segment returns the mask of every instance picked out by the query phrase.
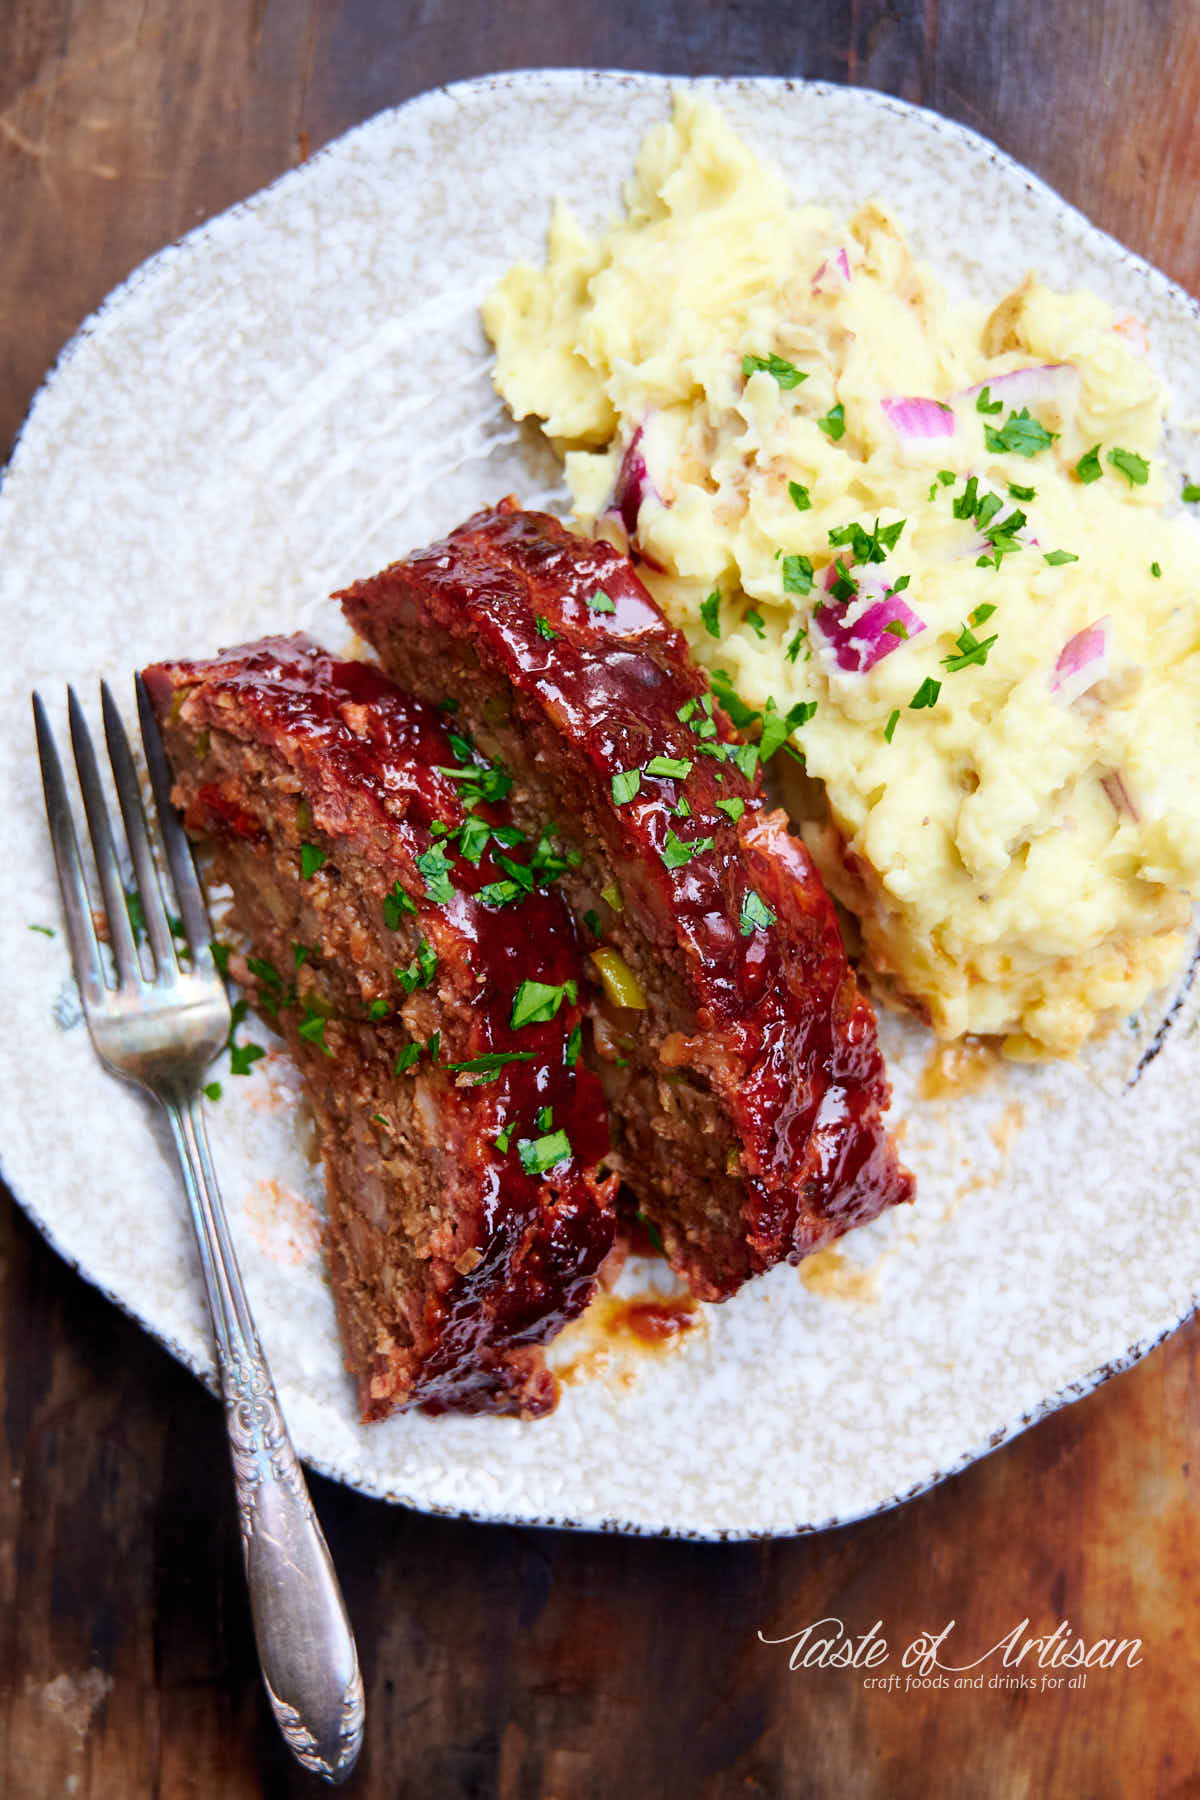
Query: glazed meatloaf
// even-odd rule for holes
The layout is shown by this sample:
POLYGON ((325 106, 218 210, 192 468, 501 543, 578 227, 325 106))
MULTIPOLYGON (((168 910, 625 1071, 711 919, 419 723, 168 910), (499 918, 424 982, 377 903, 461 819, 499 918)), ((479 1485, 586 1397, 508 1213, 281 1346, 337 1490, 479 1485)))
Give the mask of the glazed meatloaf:
POLYGON ((602 1089, 581 1060, 580 951, 573 921, 552 881, 567 864, 548 834, 528 834, 515 824, 505 798, 509 782, 431 707, 402 693, 374 666, 336 661, 302 636, 230 649, 211 661, 160 664, 144 672, 175 775, 174 795, 190 830, 212 846, 216 875, 233 889, 233 920, 254 950, 231 965, 297 1058, 315 1118, 328 1186, 328 1260, 348 1359, 366 1421, 407 1406, 539 1416, 553 1407, 556 1388, 539 1346, 583 1307, 613 1239, 612 1178, 596 1173, 609 1145, 602 1089))
POLYGON ((512 773, 514 813, 522 825, 552 815, 580 856, 561 884, 590 949, 595 1050, 610 1102, 618 1167, 661 1236, 669 1260, 700 1298, 720 1299, 782 1259, 795 1261, 912 1193, 912 1178, 899 1165, 881 1116, 889 1097, 873 1014, 847 963, 832 906, 802 845, 788 835, 784 814, 765 812, 756 747, 741 741, 630 563, 607 544, 574 536, 547 514, 521 512, 511 500, 475 516, 447 539, 339 595, 348 618, 395 678, 430 700, 457 703, 482 749, 512 773))

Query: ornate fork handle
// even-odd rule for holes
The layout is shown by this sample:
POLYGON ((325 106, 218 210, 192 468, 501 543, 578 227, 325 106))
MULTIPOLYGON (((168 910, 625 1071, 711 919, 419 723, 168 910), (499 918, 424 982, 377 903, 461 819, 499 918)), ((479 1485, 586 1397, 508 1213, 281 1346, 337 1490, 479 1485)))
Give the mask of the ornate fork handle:
POLYGON ((354 1765, 364 1729, 364 1695, 355 1646, 338 1582, 278 1402, 246 1299, 210 1157, 200 1099, 194 1092, 161 1097, 171 1123, 197 1239, 217 1350, 254 1629, 267 1692, 283 1735, 301 1764, 335 1783, 344 1779, 354 1765))

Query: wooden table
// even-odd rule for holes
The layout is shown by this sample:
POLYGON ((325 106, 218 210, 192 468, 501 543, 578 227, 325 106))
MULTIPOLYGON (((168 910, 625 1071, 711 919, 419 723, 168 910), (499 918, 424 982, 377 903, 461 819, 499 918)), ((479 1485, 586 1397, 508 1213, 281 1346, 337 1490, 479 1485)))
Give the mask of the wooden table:
MULTIPOLYGON (((313 1485, 359 1633, 368 1691, 369 1743, 350 1792, 390 1800, 496 1795, 512 1800, 711 1795, 880 1798, 1200 1795, 1200 1657, 1190 1585, 1198 1538, 1200 1407, 1193 1322, 1131 1372, 904 1510, 811 1539, 733 1547, 662 1543, 443 1522, 387 1508, 317 1479, 313 1485), (980 1652, 1026 1618, 1038 1633, 1067 1618, 1083 1637, 1141 1637, 1139 1667, 1090 1674, 1084 1689, 900 1692, 865 1687, 861 1671, 789 1667, 787 1647, 766 1646, 829 1614, 859 1633, 878 1619, 893 1646, 956 1619, 957 1641, 980 1652)), ((438 83, 495 68, 574 63, 687 72, 796 74, 881 87, 965 121, 1023 159, 1107 229, 1200 292, 1200 20, 1194 0, 1016 0, 984 8, 965 0, 613 7, 563 0, 485 7, 453 0, 401 7, 377 0, 4 0, 0 24, 0 449, 9 442, 58 347, 109 288, 158 246, 250 192, 371 112, 438 83)), ((0 1221, 5 1427, 0 1452, 0 1791, 16 1800, 62 1795, 240 1800, 314 1791, 283 1752, 256 1679, 219 1409, 191 1377, 53 1256, 5 1196, 0 1221)))

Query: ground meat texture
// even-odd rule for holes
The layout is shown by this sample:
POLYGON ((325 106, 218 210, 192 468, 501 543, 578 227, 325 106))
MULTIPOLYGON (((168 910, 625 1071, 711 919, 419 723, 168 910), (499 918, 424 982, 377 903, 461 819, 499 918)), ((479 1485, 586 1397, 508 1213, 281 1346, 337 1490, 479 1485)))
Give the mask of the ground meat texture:
POLYGON ((540 1346, 584 1306, 613 1239, 613 1177, 598 1173, 609 1146, 603 1092, 581 1059, 581 953, 571 915, 544 873, 557 865, 547 849, 524 839, 513 821, 500 777, 428 705, 402 693, 373 665, 335 661, 305 637, 241 646, 206 662, 161 664, 144 672, 175 775, 173 794, 191 832, 211 846, 214 875, 233 889, 233 925, 250 943, 230 964, 300 1063, 324 1161, 329 1201, 327 1253, 346 1351, 365 1421, 404 1407, 541 1416, 553 1408, 556 1388, 540 1346), (528 1022, 514 1024, 514 1002, 527 981, 551 990, 528 1022), (501 906, 485 890, 517 886, 518 902, 501 906))
POLYGON ((832 907, 803 846, 788 836, 783 814, 766 814, 755 752, 743 747, 685 648, 624 557, 607 544, 574 536, 555 519, 504 503, 469 520, 447 539, 339 595, 347 617, 397 679, 434 702, 450 697, 484 751, 512 770, 517 819, 553 817, 581 855, 561 883, 591 950, 593 1041, 612 1109, 617 1162, 678 1271, 701 1298, 720 1299, 782 1259, 797 1260, 892 1204, 912 1198, 913 1178, 899 1166, 881 1117, 890 1097, 871 1009, 847 964, 832 907))

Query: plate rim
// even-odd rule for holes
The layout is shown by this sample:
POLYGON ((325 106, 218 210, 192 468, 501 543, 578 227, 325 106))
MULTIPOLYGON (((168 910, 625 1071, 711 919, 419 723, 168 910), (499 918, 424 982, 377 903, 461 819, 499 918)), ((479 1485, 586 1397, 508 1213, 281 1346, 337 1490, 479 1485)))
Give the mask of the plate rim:
MULTIPOLYGON (((342 155, 359 137, 386 130, 401 114, 450 102, 471 101, 496 90, 525 86, 550 90, 611 86, 666 91, 682 88, 710 95, 730 90, 772 90, 823 98, 848 93, 901 119, 916 117, 939 135, 977 151, 983 150, 1052 207, 1074 234, 1150 281, 1188 310, 1200 328, 1200 301, 1177 281, 1107 231, 987 135, 929 108, 876 89, 852 84, 773 75, 691 75, 606 68, 521 68, 497 71, 430 88, 375 113, 332 138, 311 155, 149 254, 111 289, 65 341, 35 391, 0 470, 0 501, 38 415, 86 342, 147 283, 195 251, 228 222, 252 211, 275 190, 307 181, 323 159, 342 155)), ((433 1516, 506 1526, 615 1534, 682 1542, 749 1542, 809 1536, 873 1518, 921 1496, 1137 1364, 1190 1320, 1200 1302, 1200 1291, 1193 1289, 1183 1310, 1173 1320, 991 1430, 986 1438, 909 1488, 852 1511, 768 1529, 702 1528, 687 1526, 575 1515, 553 1516, 449 1505, 389 1487, 362 1470, 350 1474, 308 1450, 298 1451, 308 1468, 362 1495, 433 1516)), ((81 1263, 44 1218, 37 1203, 13 1185, 0 1144, 0 1177, 13 1199, 59 1259, 148 1334, 219 1399, 214 1362, 194 1355, 166 1329, 154 1323, 81 1263)))

